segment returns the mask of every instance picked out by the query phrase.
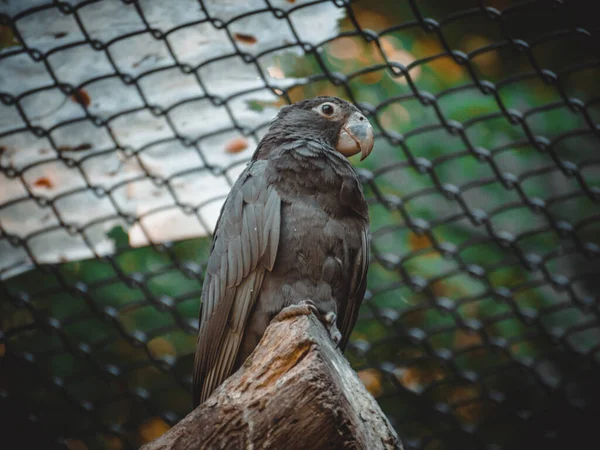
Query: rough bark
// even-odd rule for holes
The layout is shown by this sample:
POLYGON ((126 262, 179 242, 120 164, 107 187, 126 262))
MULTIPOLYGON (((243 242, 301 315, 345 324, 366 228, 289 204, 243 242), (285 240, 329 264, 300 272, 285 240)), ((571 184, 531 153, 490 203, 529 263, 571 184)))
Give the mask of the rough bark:
POLYGON ((334 345, 323 326, 313 314, 285 316, 280 314, 270 325, 258 346, 242 367, 219 387, 210 398, 189 414, 164 435, 141 448, 145 450, 220 449, 347 449, 403 449, 399 439, 375 400, 367 391, 340 351, 334 345))

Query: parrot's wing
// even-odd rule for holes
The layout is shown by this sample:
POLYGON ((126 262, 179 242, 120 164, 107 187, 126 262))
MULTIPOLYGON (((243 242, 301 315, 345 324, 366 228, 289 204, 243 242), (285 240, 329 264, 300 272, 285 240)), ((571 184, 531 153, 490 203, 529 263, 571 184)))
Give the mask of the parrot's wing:
POLYGON ((276 258, 280 235, 280 221, 281 199, 273 186, 268 185, 264 173, 267 161, 254 161, 242 174, 233 187, 223 207, 214 232, 213 243, 203 286, 200 313, 200 326, 193 373, 193 401, 195 406, 204 401, 231 373, 250 312, 259 293, 266 270, 272 270, 276 258))
POLYGON ((340 344, 340 348, 343 352, 350 337, 353 328, 357 320, 358 312, 366 290, 368 265, 369 265, 369 259, 370 245, 368 225, 366 223, 361 234, 361 246, 359 250, 355 252, 352 275, 350 281, 349 298, 343 313, 340 330, 342 337, 340 344))

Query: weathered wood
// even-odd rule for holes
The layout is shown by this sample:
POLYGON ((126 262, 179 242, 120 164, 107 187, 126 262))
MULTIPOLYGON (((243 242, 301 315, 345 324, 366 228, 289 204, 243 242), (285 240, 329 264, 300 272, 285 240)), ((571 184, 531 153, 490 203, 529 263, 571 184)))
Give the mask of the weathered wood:
POLYGON ((242 367, 219 387, 212 396, 161 437, 143 446, 143 450, 222 449, 264 448, 275 449, 403 449, 399 439, 375 400, 367 391, 340 351, 335 348, 324 327, 314 315, 294 315, 280 314, 270 325, 258 346, 242 367))

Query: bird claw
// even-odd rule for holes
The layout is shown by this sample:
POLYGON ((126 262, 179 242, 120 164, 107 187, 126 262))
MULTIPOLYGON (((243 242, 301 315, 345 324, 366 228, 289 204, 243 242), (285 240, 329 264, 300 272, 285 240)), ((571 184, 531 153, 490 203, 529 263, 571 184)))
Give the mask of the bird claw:
POLYGON ((340 342, 341 342, 342 336, 336 324, 337 316, 335 312, 331 311, 327 312, 325 315, 321 314, 312 300, 308 299, 296 304, 288 306, 278 313, 273 320, 275 322, 282 321, 300 315, 309 315, 312 313, 321 321, 327 330, 336 347, 338 347, 340 342))
POLYGON ((325 326, 328 332, 336 347, 336 349, 341 341, 342 336, 336 324, 337 316, 333 311, 331 311, 320 317, 322 322, 325 326))
POLYGON ((292 305, 286 307, 276 315, 273 321, 283 321, 290 318, 300 315, 309 315, 313 312, 317 317, 321 317, 314 303, 310 300, 307 300, 301 303, 292 305))

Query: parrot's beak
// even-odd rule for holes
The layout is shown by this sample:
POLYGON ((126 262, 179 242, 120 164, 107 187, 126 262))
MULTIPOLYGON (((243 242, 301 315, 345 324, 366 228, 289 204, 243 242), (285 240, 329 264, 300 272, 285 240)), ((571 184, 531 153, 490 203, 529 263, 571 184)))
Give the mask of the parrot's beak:
POLYGON ((356 111, 347 121, 342 128, 339 134, 336 150, 348 157, 352 156, 360 152, 361 156, 360 161, 364 160, 372 151, 374 143, 374 135, 372 126, 365 116, 356 111))

